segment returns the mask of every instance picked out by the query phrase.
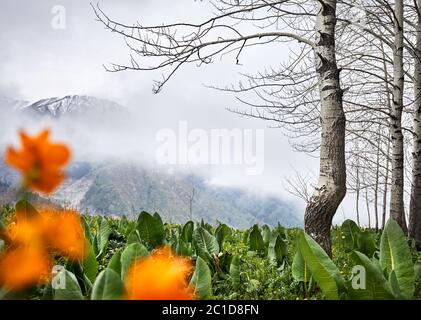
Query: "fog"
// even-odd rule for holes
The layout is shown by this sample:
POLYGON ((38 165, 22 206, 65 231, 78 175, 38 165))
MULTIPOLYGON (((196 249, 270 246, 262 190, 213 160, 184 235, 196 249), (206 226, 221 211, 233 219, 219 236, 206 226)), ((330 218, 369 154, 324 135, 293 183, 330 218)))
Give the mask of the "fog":
MULTIPOLYGON (((211 183, 246 188, 258 194, 275 195, 287 200, 295 200, 303 209, 305 204, 287 192, 283 186, 284 177, 292 176, 296 170, 304 174, 311 172, 316 175, 318 168, 318 158, 295 152, 281 130, 270 128, 268 123, 261 120, 242 117, 227 111, 227 107, 243 107, 233 95, 206 88, 204 84, 228 85, 239 81, 241 73, 252 73, 277 64, 287 58, 291 47, 285 46, 253 47, 243 53, 240 66, 235 64, 235 54, 226 56, 212 64, 198 68, 193 65, 183 67, 166 86, 162 92, 156 95, 152 93, 153 80, 160 79, 162 72, 130 72, 106 73, 102 65, 112 62, 126 63, 129 59, 127 50, 122 39, 106 30, 97 22, 88 1, 63 0, 58 3, 54 0, 33 1, 27 0, 2 0, 0 6, 0 95, 31 102, 50 97, 62 97, 68 95, 88 95, 113 101, 125 108, 119 117, 113 116, 100 121, 94 116, 87 116, 83 119, 64 119, 59 122, 46 119, 34 121, 17 114, 2 113, 2 125, 0 129, 0 142, 2 146, 17 143, 17 129, 22 128, 29 132, 35 132, 46 127, 52 128, 54 139, 67 142, 72 147, 74 160, 88 159, 93 160, 118 159, 134 161, 143 165, 156 166, 156 153, 159 146, 156 136, 163 129, 178 130, 180 122, 187 122, 189 129, 201 129, 209 132, 214 129, 264 130, 264 172, 258 175, 247 175, 242 165, 192 165, 164 166, 165 170, 187 170, 205 176, 211 183), (65 9, 66 24, 65 29, 54 29, 51 24, 55 17, 53 10, 58 4, 65 9)), ((212 10, 207 1, 179 0, 175 1, 159 0, 126 0, 122 1, 100 0, 101 7, 115 19, 131 24, 141 19, 145 23, 157 24, 184 20, 198 22, 212 14, 212 10)), ((348 196, 336 217, 336 221, 354 217, 353 196, 348 196)))

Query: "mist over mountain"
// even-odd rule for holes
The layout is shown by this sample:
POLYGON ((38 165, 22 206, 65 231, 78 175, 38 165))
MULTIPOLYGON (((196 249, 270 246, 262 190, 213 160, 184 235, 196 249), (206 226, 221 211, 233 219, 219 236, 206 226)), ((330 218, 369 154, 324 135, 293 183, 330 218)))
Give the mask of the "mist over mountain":
POLYGON ((71 95, 60 98, 55 97, 51 98, 43 99, 34 103, 19 108, 18 111, 34 116, 42 117, 49 116, 54 118, 71 117, 79 118, 79 120, 94 115, 98 116, 105 115, 113 115, 124 112, 124 108, 116 103, 108 100, 95 98, 88 96, 71 95))
MULTIPOLYGON (((43 99, 33 103, 5 98, 0 98, 0 106, 12 123, 18 121, 28 127, 52 126, 59 136, 71 141, 71 145, 75 147, 75 157, 68 171, 68 179, 63 185, 49 200, 60 205, 69 206, 94 214, 135 217, 142 210, 160 213, 166 221, 177 223, 186 222, 191 216, 196 220, 204 220, 213 223, 220 221, 238 228, 246 228, 255 223, 275 225, 279 222, 286 226, 298 226, 302 224, 295 204, 273 196, 259 196, 244 189, 211 184, 206 176, 194 171, 180 171, 173 168, 152 166, 146 157, 132 157, 132 151, 139 154, 148 147, 146 138, 134 132, 139 123, 138 119, 132 116, 129 110, 114 102, 87 96, 73 96, 43 99), (131 150, 120 141, 134 140, 126 145, 137 145, 138 149, 131 150), (84 155, 83 150, 89 150, 84 155)), ((2 160, 0 167, 0 195, 3 203, 13 201, 13 189, 19 181, 19 176, 12 170, 5 166, 2 160)), ((16 135, 15 131, 11 130, 6 136, 16 135)), ((10 130, 16 126, 10 125, 10 130)))

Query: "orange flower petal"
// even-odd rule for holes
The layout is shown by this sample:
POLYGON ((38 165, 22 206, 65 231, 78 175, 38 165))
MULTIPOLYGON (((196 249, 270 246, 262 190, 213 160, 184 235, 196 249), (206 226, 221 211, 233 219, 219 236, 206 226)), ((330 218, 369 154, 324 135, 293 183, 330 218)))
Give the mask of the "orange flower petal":
POLYGON ((128 299, 133 300, 189 300, 194 299, 194 291, 188 284, 187 279, 192 270, 191 261, 186 258, 174 256, 169 248, 164 248, 159 250, 149 257, 135 262, 129 271, 126 281, 126 286, 128 299))
POLYGON ((51 165, 63 166, 64 165, 69 161, 70 157, 70 152, 66 145, 58 144, 54 144, 56 145, 52 145, 47 149, 47 153, 46 155, 48 158, 47 162, 51 165))
POLYGON ((51 262, 45 252, 35 247, 20 247, 19 248, 10 250, 0 257, 0 285, 9 290, 17 291, 31 287, 40 283, 45 283, 49 279, 51 272, 51 262))
POLYGON ((43 232, 45 240, 49 247, 61 254, 73 260, 83 260, 86 255, 86 241, 83 228, 79 214, 76 211, 68 210, 60 212, 55 212, 51 210, 43 210, 41 214, 43 221, 43 232))
POLYGON ((17 151, 13 148, 9 147, 6 152, 5 161, 7 165, 14 167, 19 170, 26 171, 30 170, 32 168, 33 164, 33 160, 30 154, 23 155, 22 153, 17 151))
POLYGON ((18 151, 10 147, 6 153, 6 163, 22 172, 25 186, 39 192, 48 194, 54 191, 63 181, 65 177, 62 169, 68 162, 70 158, 70 150, 66 145, 60 144, 54 144, 49 141, 49 130, 44 130, 39 135, 32 137, 21 131, 20 134, 22 149, 18 151))

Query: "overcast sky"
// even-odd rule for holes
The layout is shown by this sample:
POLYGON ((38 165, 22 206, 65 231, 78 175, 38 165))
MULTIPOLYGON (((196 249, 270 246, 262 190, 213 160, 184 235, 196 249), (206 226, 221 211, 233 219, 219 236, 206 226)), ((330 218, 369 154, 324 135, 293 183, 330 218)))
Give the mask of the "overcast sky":
MULTIPOLYGON (((111 62, 128 62, 128 53, 122 39, 106 30, 96 21, 88 1, 80 0, 0 0, 0 95, 21 99, 33 102, 43 98, 70 95, 89 95, 109 99, 135 111, 144 136, 153 139, 157 131, 163 128, 177 128, 180 121, 187 121, 189 128, 220 129, 265 129, 265 170, 262 175, 248 176, 242 171, 228 167, 206 168, 212 175, 212 182, 227 185, 247 187, 258 193, 277 195, 289 200, 296 200, 283 189, 282 179, 293 174, 293 168, 305 174, 309 172, 318 173, 318 160, 292 150, 288 140, 279 129, 270 129, 268 123, 260 120, 245 118, 226 111, 227 107, 240 106, 233 95, 205 88, 203 84, 229 85, 239 80, 239 72, 252 73, 277 64, 287 57, 290 49, 287 45, 254 48, 242 54, 241 65, 235 65, 235 55, 229 55, 211 65, 200 68, 190 65, 181 69, 159 95, 152 94, 153 80, 161 78, 161 72, 134 72, 106 73, 102 65, 111 62), (66 9, 66 29, 56 31, 51 25, 55 15, 51 11, 59 4, 66 9)), ((182 21, 199 22, 213 13, 206 1, 182 0, 171 1, 167 0, 100 0, 101 8, 115 19, 130 24, 140 20, 146 24, 182 21)), ((336 219, 353 218, 353 206, 349 197, 344 208, 339 209, 336 219)), ((154 153, 153 148, 149 148, 149 153, 154 153)))

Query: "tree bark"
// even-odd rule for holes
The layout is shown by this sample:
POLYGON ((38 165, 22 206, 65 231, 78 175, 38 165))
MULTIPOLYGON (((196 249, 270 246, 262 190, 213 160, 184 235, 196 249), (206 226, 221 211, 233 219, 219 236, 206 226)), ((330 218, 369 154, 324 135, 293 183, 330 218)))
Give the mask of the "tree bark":
MULTIPOLYGON (((419 14, 417 25, 417 34, 414 58, 415 71, 414 72, 414 98, 413 129, 414 133, 413 142, 413 167, 411 192, 410 207, 409 230, 409 236, 421 243, 421 17, 419 14)), ((421 8, 421 0, 417 0, 418 8, 421 8)))
POLYGON ((391 218, 395 219, 406 234, 407 230, 404 208, 404 147, 402 127, 403 96, 404 84, 403 53, 404 46, 403 27, 403 0, 396 0, 395 5, 394 23, 395 25, 394 30, 395 34, 393 58, 394 70, 394 81, 391 126, 392 150, 392 172, 391 191, 390 214, 391 218))
MULTIPOLYGON (((386 164, 384 184, 383 194, 382 217, 382 230, 384 230, 386 222, 387 206, 387 202, 389 177, 390 153, 391 145, 391 141, 390 137, 391 129, 389 131, 389 136, 387 141, 386 164)), ((388 110, 391 115, 392 109, 392 105, 390 92, 389 87, 389 76, 386 61, 386 56, 383 41, 380 41, 380 45, 382 54, 383 62, 384 77, 385 81, 385 86, 387 97, 387 104, 388 110)))
POLYGON ((374 203, 375 223, 375 229, 377 233, 379 229, 379 222, 378 203, 379 185, 380 165, 380 150, 381 146, 380 144, 381 138, 380 131, 381 129, 379 125, 378 134, 378 140, 377 149, 376 160, 377 164, 375 178, 374 199, 374 203))
POLYGON ((335 43, 336 11, 337 0, 318 0, 318 4, 316 20, 316 41, 314 50, 315 56, 315 62, 319 85, 321 104, 321 124, 320 169, 318 183, 306 209, 305 216, 305 230, 311 236, 322 246, 327 253, 331 256, 331 240, 330 236, 332 221, 338 207, 342 201, 346 193, 345 139, 345 125, 346 121, 343 109, 343 92, 340 86, 340 71, 337 66, 335 43))
POLYGON ((356 183, 356 205, 357 223, 360 228, 360 218, 359 207, 360 189, 360 173, 359 158, 358 157, 357 162, 356 183))

